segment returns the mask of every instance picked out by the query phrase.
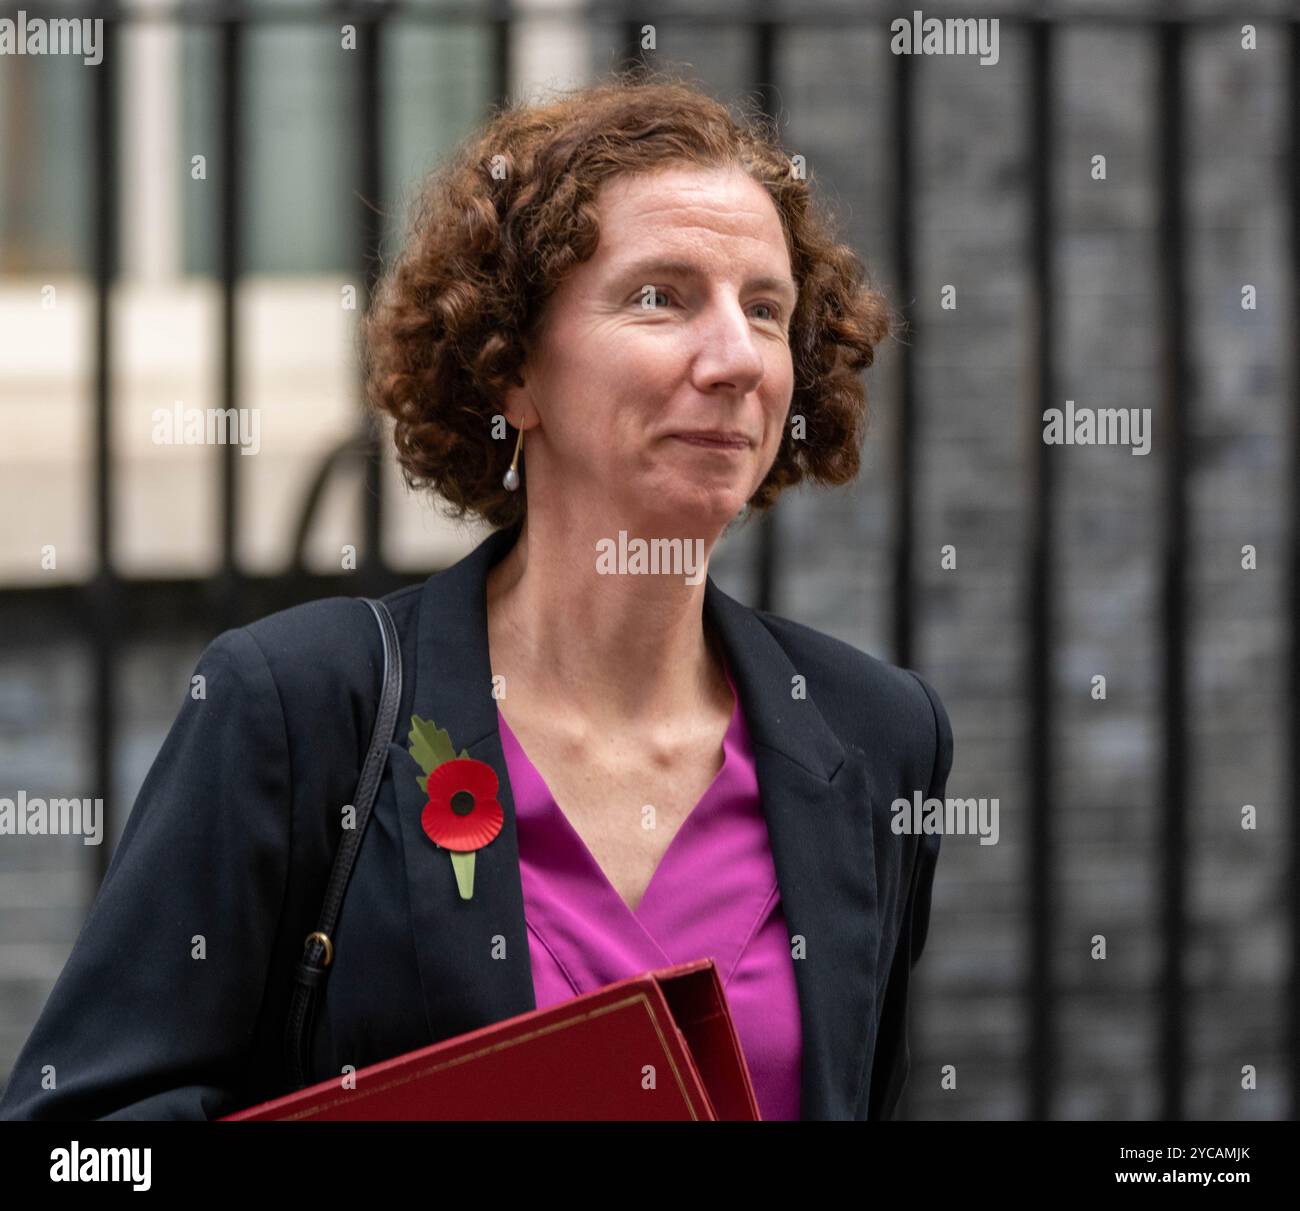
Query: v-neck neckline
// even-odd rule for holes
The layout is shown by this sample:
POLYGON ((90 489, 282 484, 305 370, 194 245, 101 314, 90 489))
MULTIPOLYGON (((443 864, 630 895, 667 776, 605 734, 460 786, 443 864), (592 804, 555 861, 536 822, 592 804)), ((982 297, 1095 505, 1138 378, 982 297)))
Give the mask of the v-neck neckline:
MULTIPOLYGON (((632 908, 623 898, 561 807, 542 774, 510 727, 498 705, 497 713, 503 751, 507 756, 505 774, 509 778, 508 754, 511 748, 525 760, 543 793, 542 818, 538 823, 559 833, 567 846, 578 856, 601 897, 620 907, 624 918, 634 923, 639 933, 667 966, 672 961, 645 922, 653 919, 656 887, 664 882, 663 873, 690 842, 691 834, 699 829, 710 808, 716 809, 718 787, 734 763, 742 724, 739 692, 724 659, 723 670, 732 691, 733 703, 731 718, 723 738, 723 761, 705 790, 682 821, 659 860, 636 907, 632 908)), ((512 785, 511 790, 518 814, 519 800, 512 785)))

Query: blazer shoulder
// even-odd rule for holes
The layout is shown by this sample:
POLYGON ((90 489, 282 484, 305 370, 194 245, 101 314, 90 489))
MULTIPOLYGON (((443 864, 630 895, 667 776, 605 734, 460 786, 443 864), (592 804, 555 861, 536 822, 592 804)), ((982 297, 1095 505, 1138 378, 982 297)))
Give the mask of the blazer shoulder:
POLYGON ((915 670, 893 665, 823 631, 771 612, 754 612, 785 650, 796 671, 805 675, 809 695, 842 742, 861 752, 903 752, 919 759, 921 749, 931 760, 927 784, 933 790, 941 790, 952 762, 953 742, 950 720, 936 689, 915 670))
MULTIPOLYGON (((362 597, 335 596, 306 602, 265 616, 237 629, 252 640, 265 660, 283 701, 340 702, 350 696, 376 699, 383 662, 382 640, 373 614, 362 597)), ((421 585, 412 585, 383 597, 393 617, 401 644, 413 643, 421 585)), ((221 635, 211 646, 215 647, 227 637, 221 635)))

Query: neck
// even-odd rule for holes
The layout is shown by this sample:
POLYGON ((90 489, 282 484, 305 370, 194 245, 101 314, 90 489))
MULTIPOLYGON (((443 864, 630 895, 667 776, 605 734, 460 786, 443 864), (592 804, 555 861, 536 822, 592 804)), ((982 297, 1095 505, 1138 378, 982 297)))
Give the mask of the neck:
MULTIPOLYGON (((602 574, 597 565, 598 542, 617 539, 618 527, 549 520, 529 513, 514 548, 487 574, 487 609, 493 674, 505 675, 508 698, 512 680, 521 680, 528 697, 565 703, 565 708, 611 729, 634 728, 662 719, 694 717, 731 698, 720 664, 706 632, 703 613, 708 557, 718 534, 700 535, 704 563, 689 580, 681 574, 602 574)), ((629 530, 628 541, 652 536, 629 530)))

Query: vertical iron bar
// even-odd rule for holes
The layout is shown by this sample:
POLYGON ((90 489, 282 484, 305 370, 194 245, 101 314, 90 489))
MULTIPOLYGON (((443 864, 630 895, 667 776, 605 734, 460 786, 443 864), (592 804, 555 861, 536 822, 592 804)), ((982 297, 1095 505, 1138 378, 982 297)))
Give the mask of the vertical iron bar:
POLYGON ((1161 410, 1167 453, 1165 464, 1161 632, 1163 720, 1163 765, 1161 823, 1162 958, 1160 988, 1160 1119, 1182 1121, 1185 1113, 1185 976, 1183 955, 1186 930, 1185 870, 1188 859, 1186 762, 1188 758, 1185 659, 1187 639, 1187 417, 1188 397, 1185 238, 1182 204, 1184 161, 1183 28, 1176 22, 1164 22, 1159 27, 1159 118, 1155 129, 1164 133, 1160 144, 1159 219, 1159 264, 1165 331, 1163 353, 1161 410))
MULTIPOLYGON (((775 510, 769 510, 759 517, 754 572, 755 585, 753 599, 755 608, 766 611, 775 611, 780 559, 780 535, 775 510)), ((753 28, 753 63, 762 112, 771 119, 777 116, 778 85, 776 78, 776 59, 777 25, 769 21, 758 21, 753 28)))
MULTIPOLYGON (((915 197, 915 158, 913 152, 914 93, 916 79, 910 55, 891 55, 890 89, 894 132, 891 216, 898 296, 910 331, 898 333, 899 379, 898 411, 888 453, 893 471, 893 540, 891 550, 891 641, 893 662, 909 668, 913 657, 913 606, 912 543, 914 539, 914 423, 915 385, 911 323, 914 284, 912 211, 915 197)), ((907 1082, 895 1117, 906 1120, 913 1117, 914 1082, 907 1082)), ((911 1045, 915 1052, 915 1026, 911 1045)))
POLYGON ((1053 203, 1052 121, 1053 32, 1049 21, 1038 21, 1030 27, 1031 70, 1030 173, 1032 306, 1038 397, 1025 429, 1033 451, 1028 460, 1032 482, 1033 509, 1028 521, 1027 607, 1029 630, 1026 674, 1029 711, 1029 769, 1030 843, 1027 849, 1028 958, 1026 995, 1030 1034, 1025 1055, 1028 1118, 1039 1120, 1050 1119, 1055 1081, 1055 993, 1051 957, 1055 907, 1052 891, 1056 878, 1053 820, 1054 795, 1052 750, 1053 552, 1056 502, 1053 450, 1042 439, 1039 419, 1045 409, 1055 404, 1054 347, 1053 203))
POLYGON ((912 211, 916 200, 913 141, 915 73, 911 55, 892 55, 891 89, 893 102, 894 150, 892 210, 898 291, 907 320, 906 342, 899 345, 899 383, 898 412, 890 450, 893 473, 892 599, 891 603, 892 659, 897 666, 910 667, 913 657, 913 601, 912 546, 914 539, 915 439, 915 382, 914 363, 916 340, 912 318, 915 314, 912 211))
POLYGON ((641 46, 643 21, 629 19, 620 23, 621 37, 621 53, 618 65, 621 69, 632 65, 637 62, 644 63, 649 62, 641 46))
MULTIPOLYGON (((112 422, 112 290, 119 270, 118 225, 119 153, 117 121, 117 60, 120 44, 117 8, 111 5, 104 18, 102 60, 92 71, 91 96, 94 167, 92 189, 94 312, 93 345, 94 370, 93 493, 96 572, 88 585, 86 633, 93 637, 94 781, 105 801, 105 836, 112 836, 117 805, 115 751, 115 688, 122 628, 120 587, 114 561, 112 422)), ((107 871, 110 845, 94 845, 94 884, 97 889, 107 871)))
MULTIPOLYGON (((382 139, 383 135, 380 66, 385 9, 381 7, 361 29, 357 50, 359 112, 356 127, 356 147, 360 205, 358 228, 360 239, 358 251, 362 299, 358 300, 359 314, 365 314, 378 277, 383 229, 382 139)), ((385 564, 382 547, 383 491, 383 427, 367 405, 363 394, 362 409, 368 444, 364 478, 364 535, 361 571, 365 592, 377 592, 385 564)))
POLYGON ((490 68, 491 72, 491 94, 498 104, 504 105, 507 101, 511 83, 512 58, 511 51, 511 27, 510 6, 507 0, 498 6, 496 14, 491 23, 492 39, 490 68))
MULTIPOLYGON (((218 201, 218 271, 221 293, 219 328, 220 351, 219 390, 221 409, 228 410, 238 407, 238 285, 242 264, 242 78, 242 20, 237 13, 235 0, 221 25, 216 107, 221 125, 218 201)), ((215 447, 220 467, 220 569, 213 587, 217 626, 223 630, 234 624, 238 599, 237 536, 239 463, 235 442, 226 442, 215 447)))

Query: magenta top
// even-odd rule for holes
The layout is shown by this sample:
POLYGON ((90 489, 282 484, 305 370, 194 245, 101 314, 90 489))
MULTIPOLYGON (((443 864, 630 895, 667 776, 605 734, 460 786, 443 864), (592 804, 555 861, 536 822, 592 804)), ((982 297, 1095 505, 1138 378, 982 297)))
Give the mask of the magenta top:
POLYGON ((540 1009, 645 971, 711 956, 715 960, 764 1120, 796 1120, 800 1117, 801 1023, 790 943, 761 803, 749 734, 730 670, 726 672, 736 703, 724 743, 724 761, 714 780, 675 834, 635 911, 629 910, 555 800, 498 710, 500 732, 516 812, 522 886, 536 1003, 540 1009))

